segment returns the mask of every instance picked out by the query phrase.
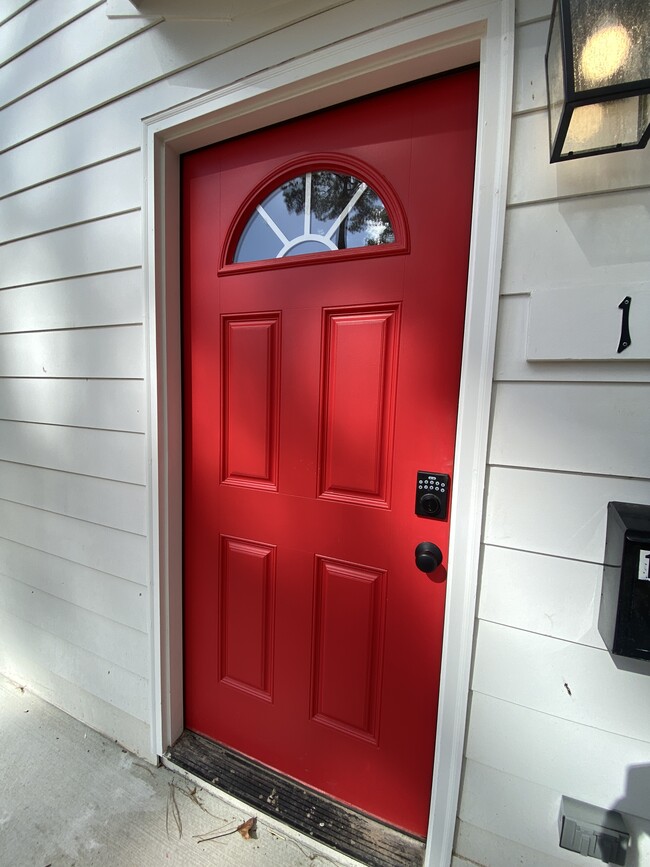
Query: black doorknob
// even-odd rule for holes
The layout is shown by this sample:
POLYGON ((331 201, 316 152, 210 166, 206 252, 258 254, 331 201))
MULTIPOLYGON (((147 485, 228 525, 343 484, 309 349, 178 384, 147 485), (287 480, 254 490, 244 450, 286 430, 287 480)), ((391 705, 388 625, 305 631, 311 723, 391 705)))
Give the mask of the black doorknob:
POLYGON ((415 553, 415 561, 417 568, 426 573, 432 573, 437 567, 441 565, 443 558, 442 552, 438 546, 431 542, 423 541, 416 546, 415 553))

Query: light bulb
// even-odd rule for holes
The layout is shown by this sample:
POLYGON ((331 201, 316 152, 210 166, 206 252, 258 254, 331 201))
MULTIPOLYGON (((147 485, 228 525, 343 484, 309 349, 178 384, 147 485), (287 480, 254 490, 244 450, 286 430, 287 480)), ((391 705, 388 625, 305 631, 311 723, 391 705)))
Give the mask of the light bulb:
POLYGON ((589 37, 582 52, 581 59, 581 68, 583 76, 586 82, 593 85, 608 80, 621 68, 628 58, 632 44, 630 36, 626 28, 620 24, 603 26, 589 37))

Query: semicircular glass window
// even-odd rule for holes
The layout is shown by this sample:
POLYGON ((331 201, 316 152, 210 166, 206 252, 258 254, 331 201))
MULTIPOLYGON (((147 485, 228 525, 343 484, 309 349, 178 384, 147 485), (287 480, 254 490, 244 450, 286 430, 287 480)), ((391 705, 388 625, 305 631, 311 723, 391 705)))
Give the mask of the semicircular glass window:
POLYGON ((259 204, 250 218, 238 242, 233 261, 239 263, 306 254, 395 243, 395 235, 386 209, 378 194, 364 182, 355 177, 331 171, 316 171, 306 173, 286 181, 259 204))

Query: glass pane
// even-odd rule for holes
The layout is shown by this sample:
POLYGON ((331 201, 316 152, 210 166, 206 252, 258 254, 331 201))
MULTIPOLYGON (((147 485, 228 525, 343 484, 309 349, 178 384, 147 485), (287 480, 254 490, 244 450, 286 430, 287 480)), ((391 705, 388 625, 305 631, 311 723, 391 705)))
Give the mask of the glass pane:
POLYGON ((293 256, 314 253, 319 253, 328 251, 330 248, 324 245, 323 243, 313 239, 308 239, 300 241, 289 249, 285 254, 287 256, 293 256))
POLYGON ((647 25, 648 0, 571 0, 571 11, 573 26, 573 53, 576 81, 576 91, 580 91, 642 80, 650 76, 650 42, 647 25))
POLYGON ((352 247, 371 246, 383 244, 390 244, 395 242, 394 232, 384 205, 378 196, 372 189, 367 187, 357 203, 350 213, 346 239, 346 247, 352 247))
MULTIPOLYGON (((312 173, 312 199, 311 203, 312 231, 317 234, 326 235, 331 228, 334 221, 343 211, 359 188, 361 182, 356 178, 326 171, 312 173)), ((339 247, 335 238, 334 243, 339 247)), ((341 246, 345 246, 344 241, 341 246)))
POLYGON ((304 204, 304 197, 305 175, 291 181, 276 190, 263 201, 262 206, 288 239, 292 238, 303 231, 304 219, 300 212, 291 209, 290 203, 293 197, 298 197, 304 204))
POLYGON ((256 211, 250 219, 239 240, 234 259, 235 262, 242 261, 255 261, 275 257, 281 246, 280 240, 265 220, 256 211))
POLYGON ((554 8, 554 16, 552 21, 549 41, 547 69, 551 146, 553 146, 560 121, 564 104, 564 67, 561 40, 560 7, 557 3, 554 8))
POLYGON ((573 111, 562 153, 585 153, 595 150, 614 147, 618 145, 627 146, 638 144, 648 124, 648 101, 646 97, 631 97, 596 104, 578 107, 573 111))
POLYGON ((362 181, 354 176, 328 171, 318 171, 303 174, 286 182, 275 190, 258 206, 244 230, 235 252, 234 263, 344 249, 395 243, 395 236, 385 206, 377 194, 362 181))

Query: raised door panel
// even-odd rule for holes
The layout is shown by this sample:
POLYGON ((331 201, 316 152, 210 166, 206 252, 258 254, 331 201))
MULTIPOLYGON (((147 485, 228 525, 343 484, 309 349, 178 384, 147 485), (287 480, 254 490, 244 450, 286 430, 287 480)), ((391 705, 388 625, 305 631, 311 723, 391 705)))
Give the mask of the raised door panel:
POLYGON ((311 708, 312 718, 319 722, 377 743, 379 719, 386 595, 386 575, 383 571, 316 556, 312 662, 312 693, 311 708))
POLYGON ((219 679, 239 689, 251 692, 261 698, 272 700, 272 680, 274 639, 275 555, 275 547, 245 540, 222 537, 221 542, 221 556, 219 576, 219 620, 217 633, 220 637, 219 650, 219 679))
POLYGON ((320 457, 321 475, 320 496, 367 505, 389 506, 390 464, 389 457, 392 453, 399 336, 399 307, 385 309, 351 310, 329 310, 324 313, 324 326, 321 443, 320 457))
POLYGON ((223 437, 223 482, 277 488, 277 439, 279 416, 278 372, 279 362, 280 314, 268 316, 223 317, 222 401, 223 437))

